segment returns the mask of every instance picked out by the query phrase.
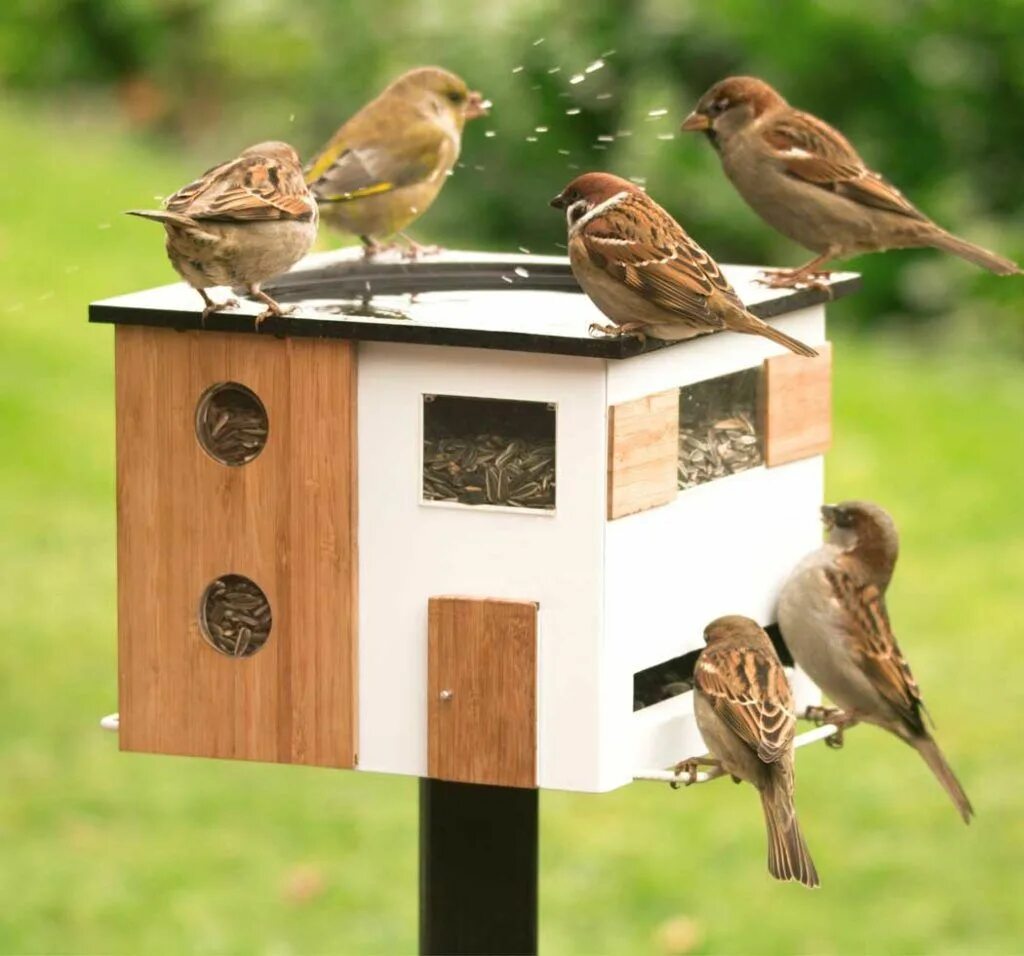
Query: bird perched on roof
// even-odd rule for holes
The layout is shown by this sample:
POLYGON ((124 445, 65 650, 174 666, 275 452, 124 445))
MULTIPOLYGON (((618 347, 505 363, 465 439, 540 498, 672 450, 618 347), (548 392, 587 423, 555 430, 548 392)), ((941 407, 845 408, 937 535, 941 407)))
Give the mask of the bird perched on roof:
POLYGON ((794 803, 794 743, 796 720, 793 696, 788 680, 768 635, 753 620, 740 616, 726 616, 713 621, 705 630, 706 646, 699 656, 694 669, 694 705, 697 724, 709 752, 728 774, 752 784, 760 792, 768 834, 768 870, 778 880, 794 880, 812 888, 819 885, 818 875, 798 824, 794 803))
MULTIPOLYGON (((479 92, 470 91, 462 78, 439 67, 424 67, 409 71, 392 82, 384 91, 343 124, 307 167, 306 179, 318 201, 324 221, 338 229, 359 236, 368 258, 380 250, 380 240, 402 232, 430 207, 441 190, 460 153, 464 122, 487 114, 487 105, 479 92)), ((423 249, 407 239, 413 256, 423 249)))
POLYGON ((966 823, 973 814, 971 803, 926 726, 921 693, 893 633, 884 599, 898 556, 898 534, 891 516, 879 506, 862 500, 823 506, 821 514, 829 534, 825 545, 808 556, 797 566, 779 594, 778 619, 781 632, 796 662, 849 718, 881 726, 917 750, 948 794, 966 823))
POLYGON ((249 147, 238 158, 211 168, 202 177, 180 189, 165 201, 163 210, 132 210, 127 213, 160 222, 165 226, 167 254, 174 268, 200 295, 204 301, 203 321, 212 313, 238 305, 233 299, 216 304, 204 290, 213 286, 241 286, 268 306, 256 319, 257 328, 267 316, 283 314, 285 310, 259 287, 264 281, 286 271, 308 251, 317 237, 318 208, 304 181, 299 156, 289 144, 270 141, 249 147))
POLYGON ((812 260, 797 269, 774 271, 766 281, 777 288, 812 280, 831 259, 896 248, 933 247, 948 251, 998 275, 1019 274, 1017 264, 949 233, 928 218, 883 177, 869 168, 842 134, 817 117, 791 107, 779 93, 762 80, 751 77, 730 77, 710 87, 681 125, 683 130, 704 132, 717 151, 725 173, 747 203, 772 227, 816 254, 812 260))
POLYGON ((763 336, 803 356, 814 356, 818 352, 750 314, 718 266, 666 211, 635 184, 605 172, 589 172, 576 177, 549 204, 567 213, 569 259, 576 278, 585 293, 615 325, 593 325, 590 330, 609 335, 634 334, 668 340, 682 340, 713 331, 727 330, 763 336))

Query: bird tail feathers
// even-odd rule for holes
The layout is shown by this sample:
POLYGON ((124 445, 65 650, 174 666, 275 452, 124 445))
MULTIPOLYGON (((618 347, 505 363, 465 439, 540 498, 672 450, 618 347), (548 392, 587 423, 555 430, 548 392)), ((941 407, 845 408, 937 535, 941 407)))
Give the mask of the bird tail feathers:
POLYGON ((126 214, 162 223, 166 226, 174 227, 183 231, 194 241, 206 245, 215 243, 219 241, 219 237, 203 229, 195 219, 181 214, 163 210, 127 210, 126 214))
POLYGON ((1012 261, 936 227, 934 232, 929 231, 927 244, 946 251, 998 275, 1022 274, 1020 267, 1012 261))
POLYGON ((816 350, 763 321, 749 313, 743 313, 743 319, 739 321, 732 319, 728 322, 728 327, 735 331, 750 334, 760 335, 785 347, 796 354, 807 357, 813 357, 819 354, 816 350))
POLYGON ((775 776, 761 792, 761 796, 768 834, 768 869, 772 876, 781 881, 796 881, 811 888, 820 886, 820 881, 814 864, 799 827, 793 803, 792 786, 783 778, 775 776))
POLYGON ((974 811, 969 799, 934 739, 927 735, 912 738, 909 742, 919 753, 952 800, 965 823, 969 823, 974 811))

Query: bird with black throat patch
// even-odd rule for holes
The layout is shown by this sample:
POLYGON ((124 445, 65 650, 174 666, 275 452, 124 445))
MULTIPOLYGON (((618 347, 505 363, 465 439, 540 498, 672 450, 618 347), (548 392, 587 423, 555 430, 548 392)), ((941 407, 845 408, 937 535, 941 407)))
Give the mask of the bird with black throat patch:
POLYGON ((794 743, 796 723, 794 699, 786 674, 768 635, 754 620, 740 616, 724 616, 710 623, 703 634, 707 645, 700 653, 694 669, 694 708, 697 725, 712 758, 727 773, 754 786, 760 794, 767 829, 769 873, 775 878, 817 888, 820 880, 798 824, 795 807, 794 743))
POLYGON ((804 357, 818 354, 813 348, 789 336, 750 313, 716 263, 665 210, 635 184, 606 172, 588 172, 572 180, 549 204, 566 212, 569 256, 572 271, 583 290, 613 325, 592 324, 590 331, 610 336, 633 335, 675 341, 724 330, 762 336, 804 357))
POLYGON ((815 253, 814 258, 799 268, 767 271, 763 282, 779 288, 817 281, 830 261, 860 254, 902 248, 933 247, 947 251, 998 275, 1020 274, 1018 264, 956 236, 937 225, 882 176, 870 169, 844 135, 818 117, 794 108, 771 86, 756 77, 738 76, 722 80, 709 89, 682 123, 682 130, 704 133, 717 151, 725 174, 746 202, 772 228, 815 253))
POLYGON ((926 713, 921 693, 893 633, 885 599, 898 557, 898 533, 892 517, 880 506, 866 501, 848 501, 821 507, 827 534, 826 544, 806 557, 794 570, 779 594, 778 623, 787 646, 797 663, 844 713, 837 720, 863 721, 881 727, 916 749, 947 793, 965 822, 969 822, 974 812, 968 797, 925 724, 926 713))
POLYGON ((286 271, 307 253, 317 237, 318 208, 304 181, 298 153, 287 143, 270 141, 249 147, 238 158, 214 167, 169 197, 161 210, 132 210, 127 213, 162 223, 166 230, 166 252, 174 268, 203 298, 202 322, 215 312, 236 307, 235 299, 214 303, 205 290, 215 286, 241 287, 268 307, 255 319, 257 328, 267 317, 283 315, 287 310, 260 288, 263 282, 286 271))

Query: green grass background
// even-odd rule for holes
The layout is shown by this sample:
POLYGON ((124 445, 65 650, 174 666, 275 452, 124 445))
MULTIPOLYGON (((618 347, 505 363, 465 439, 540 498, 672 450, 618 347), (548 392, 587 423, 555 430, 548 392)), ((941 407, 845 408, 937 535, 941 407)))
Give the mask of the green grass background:
MULTIPOLYGON (((417 787, 407 778, 121 754, 96 720, 116 707, 112 344, 110 328, 86 325, 86 304, 95 298, 172 280, 157 229, 119 215, 190 178, 193 168, 141 147, 109 123, 62 123, 0 108, 0 139, 16 146, 16 163, 0 186, 0 953, 399 953, 415 951, 417 787)), ((889 338, 857 339, 843 334, 843 302, 832 307, 836 357, 836 439, 828 467, 830 495, 872 497, 892 508, 903 530, 903 555, 891 595, 892 615, 938 726, 938 737, 977 807, 977 822, 966 828, 912 752, 872 729, 857 729, 841 753, 818 746, 800 752, 798 802, 825 887, 814 893, 767 879, 761 816, 753 793, 725 782, 685 791, 638 784, 604 796, 542 794, 541 946, 546 953, 1010 953, 1024 951, 1024 806, 1021 769, 1024 752, 1024 506, 1024 382, 1019 361, 992 354, 960 354, 889 338)))

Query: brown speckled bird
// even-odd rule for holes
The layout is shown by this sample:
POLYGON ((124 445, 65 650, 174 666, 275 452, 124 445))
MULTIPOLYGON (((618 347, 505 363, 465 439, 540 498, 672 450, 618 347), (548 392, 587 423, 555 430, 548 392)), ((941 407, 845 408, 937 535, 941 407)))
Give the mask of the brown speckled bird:
POLYGON ((706 645, 695 666, 695 718, 707 748, 726 772, 753 785, 760 792, 768 835, 768 870, 775 879, 797 881, 811 888, 819 885, 818 875, 798 825, 794 803, 794 743, 796 720, 793 696, 785 673, 767 634, 753 620, 739 616, 726 616, 713 621, 705 630, 706 645))
POLYGON ((715 262, 670 215, 637 186, 611 174, 591 171, 574 179, 549 204, 566 212, 570 263, 581 288, 615 325, 592 325, 591 330, 607 335, 631 334, 669 340, 689 339, 708 332, 727 330, 762 336, 806 357, 818 354, 815 350, 766 323, 748 311, 715 262))
POLYGON ((799 563, 780 593, 778 619, 782 634, 797 663, 849 718, 874 724, 891 732, 918 751, 954 803, 966 823, 974 813, 968 797, 926 727, 924 704, 917 684, 893 634, 884 599, 898 556, 898 535, 892 517, 878 505, 861 501, 847 501, 821 509, 828 532, 828 542, 799 563))
POLYGON ((263 142, 247 149, 236 159, 216 166, 166 199, 163 210, 133 210, 127 213, 160 222, 166 227, 166 252, 176 271, 203 297, 203 321, 212 313, 238 305, 234 300, 216 304, 204 291, 211 286, 241 286, 268 306, 256 319, 257 328, 267 316, 283 314, 285 310, 259 287, 262 282, 286 271, 308 251, 317 237, 318 208, 305 184, 298 155, 290 145, 282 142, 263 142))
POLYGON ((759 78, 730 76, 707 91, 681 125, 684 131, 704 132, 718 153, 724 172, 748 204, 773 228, 815 253, 815 257, 800 268, 768 272, 766 282, 782 288, 813 279, 830 260, 895 248, 934 247, 948 251, 998 275, 1020 274, 1020 268, 1013 262, 947 232, 918 210, 899 190, 866 165, 849 141, 838 131, 814 115, 792 108, 778 92, 759 78))

